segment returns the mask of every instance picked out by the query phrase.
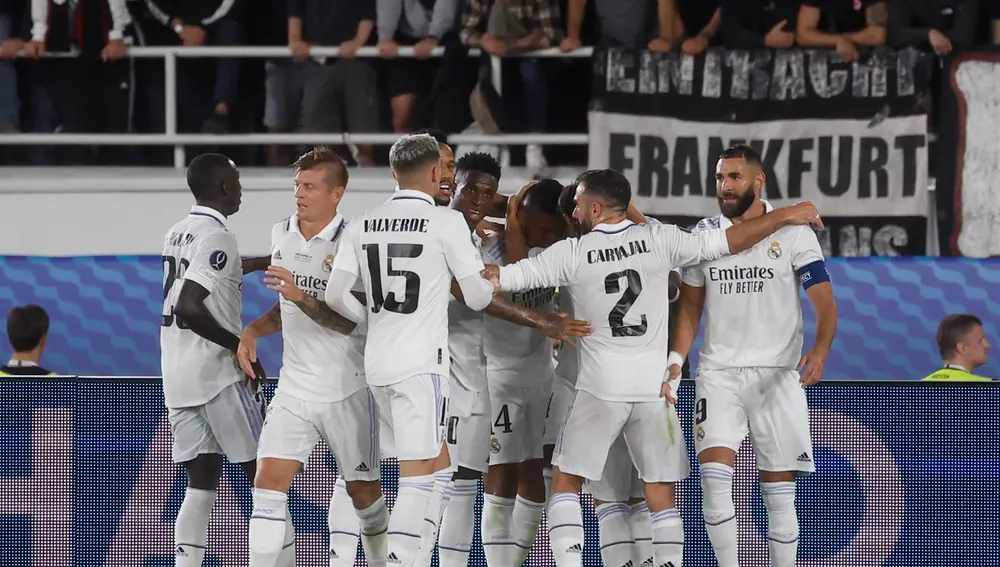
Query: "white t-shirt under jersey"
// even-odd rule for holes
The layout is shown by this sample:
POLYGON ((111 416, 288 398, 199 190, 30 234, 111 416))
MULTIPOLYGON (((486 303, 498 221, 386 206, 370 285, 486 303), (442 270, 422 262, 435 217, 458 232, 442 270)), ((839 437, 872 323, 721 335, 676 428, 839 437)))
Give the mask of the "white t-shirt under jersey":
MULTIPOLYGON (((553 373, 552 340, 535 329, 519 325, 494 317, 485 317, 484 322, 484 332, 483 339, 489 379, 509 386, 530 387, 540 384, 540 380, 550 379, 553 373)), ((554 309, 555 288, 549 286, 514 292, 503 292, 502 296, 512 303, 540 313, 552 313, 554 309)), ((482 247, 484 262, 504 266, 506 248, 503 233, 495 233, 482 247)), ((529 249, 529 257, 537 256, 543 249, 529 249)))
POLYGON ((416 375, 428 373, 447 376, 449 372, 448 311, 452 279, 460 280, 479 273, 485 267, 462 214, 449 208, 437 207, 431 197, 421 191, 398 190, 384 205, 367 212, 350 224, 334 263, 334 269, 362 276, 366 292, 368 313, 368 334, 365 352, 365 370, 368 383, 375 386, 392 385, 416 375))
POLYGON ((217 211, 207 207, 195 206, 187 216, 169 229, 164 239, 163 252, 163 302, 161 314, 160 349, 165 405, 169 408, 193 407, 207 403, 226 387, 242 379, 242 375, 235 365, 233 353, 197 335, 175 316, 174 312, 183 282, 189 280, 202 286, 209 292, 204 304, 215 320, 224 328, 238 335, 241 329, 241 307, 242 262, 239 255, 235 236, 228 230, 225 217, 217 211))
MULTIPOLYGON (((367 386, 364 374, 364 336, 356 329, 348 336, 318 325, 297 306, 283 297, 279 296, 282 323, 283 357, 278 388, 283 392, 303 400, 319 402, 334 402, 342 400, 367 386)), ((294 276, 296 285, 306 293, 323 301, 333 263, 347 223, 339 214, 311 240, 306 241, 298 226, 298 217, 294 215, 274 225, 271 235, 272 264, 287 268, 294 276)))
MULTIPOLYGON (((486 362, 483 350, 483 326, 484 316, 482 312, 472 310, 461 300, 451 297, 448 305, 449 333, 448 343, 451 359, 451 372, 466 390, 477 392, 485 390, 487 386, 485 366, 486 362)), ((472 237, 477 249, 481 248, 482 240, 474 233, 472 237)))
MULTIPOLYGON (((797 270, 824 258, 816 234, 807 226, 785 226, 751 248, 735 255, 708 262, 684 270, 683 282, 689 286, 705 288, 706 323, 698 370, 743 367, 764 367, 795 368, 800 359, 803 341, 803 322, 797 270)), ((714 231, 732 226, 731 220, 720 215, 701 220, 693 231, 714 231)), ((766 211, 774 210, 770 204, 764 201, 766 211)))
POLYGON ((561 241, 536 256, 499 269, 501 290, 517 290, 568 285, 575 317, 589 321, 594 331, 592 335, 578 339, 580 354, 577 388, 603 400, 623 402, 639 402, 659 399, 661 386, 667 367, 667 354, 669 304, 667 300, 670 269, 719 258, 730 252, 724 231, 705 231, 695 236, 672 225, 636 225, 627 220, 614 224, 600 224, 584 236, 561 241))

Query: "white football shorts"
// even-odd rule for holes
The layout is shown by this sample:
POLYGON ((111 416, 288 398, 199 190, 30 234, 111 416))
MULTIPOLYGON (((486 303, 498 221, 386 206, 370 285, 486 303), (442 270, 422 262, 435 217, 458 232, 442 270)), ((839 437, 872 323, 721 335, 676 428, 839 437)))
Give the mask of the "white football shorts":
POLYGON ((540 380, 538 385, 527 387, 512 386, 500 381, 494 381, 493 377, 488 373, 489 398, 492 411, 492 432, 490 442, 490 465, 513 464, 543 458, 543 437, 545 429, 545 417, 552 386, 551 376, 545 379, 540 380))
POLYGON ((223 454, 230 462, 239 463, 254 461, 266 409, 266 402, 262 392, 254 392, 243 381, 228 385, 204 405, 182 408, 172 408, 167 411, 172 435, 172 457, 174 462, 181 463, 192 460, 201 454, 223 454))
POLYGON ((444 442, 442 424, 446 422, 444 414, 448 392, 448 379, 436 374, 419 374, 389 386, 369 386, 380 414, 385 417, 381 424, 389 430, 383 430, 381 442, 391 444, 391 448, 383 452, 383 456, 394 456, 400 461, 416 461, 433 459, 439 456, 444 442))

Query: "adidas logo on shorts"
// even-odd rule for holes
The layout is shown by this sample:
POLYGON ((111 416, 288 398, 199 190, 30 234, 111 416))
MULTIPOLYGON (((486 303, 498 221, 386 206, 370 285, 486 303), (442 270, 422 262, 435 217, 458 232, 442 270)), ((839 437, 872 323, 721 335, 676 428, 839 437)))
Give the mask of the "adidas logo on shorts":
POLYGON ((399 560, 395 553, 390 553, 387 557, 386 559, 387 563, 394 564, 401 564, 401 560, 399 560))
POLYGON ((574 545, 567 549, 566 552, 569 553, 582 553, 582 545, 580 544, 574 544, 574 545))
POLYGON ((807 463, 811 462, 811 459, 808 453, 804 452, 797 457, 797 462, 807 463))
POLYGON ((334 549, 330 549, 329 552, 329 558, 332 559, 337 559, 340 557, 339 556, 334 549))
POLYGON ((360 463, 355 469, 356 472, 370 472, 370 470, 366 464, 364 463, 360 463))

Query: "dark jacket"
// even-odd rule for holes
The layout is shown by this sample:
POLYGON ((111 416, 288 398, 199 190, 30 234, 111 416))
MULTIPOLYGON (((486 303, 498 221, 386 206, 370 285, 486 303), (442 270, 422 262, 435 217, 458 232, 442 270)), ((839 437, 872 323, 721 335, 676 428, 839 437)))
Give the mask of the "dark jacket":
POLYGON ((125 2, 104 0, 79 0, 75 3, 69 1, 60 3, 50 0, 45 4, 34 4, 24 12, 22 37, 26 40, 44 41, 47 51, 64 52, 74 47, 85 54, 98 55, 107 43, 109 38, 123 39, 132 33, 129 24, 130 18, 125 2))
POLYGON ((969 47, 975 43, 979 16, 979 0, 890 0, 887 34, 887 43, 895 48, 910 47, 924 48, 929 45, 928 32, 933 29, 941 32, 946 35, 955 47, 969 47))
MULTIPOLYGON (((145 0, 150 13, 162 24, 169 27, 171 21, 178 18, 185 23, 191 25, 209 26, 228 16, 235 16, 239 7, 239 0, 145 0)), ((251 5, 258 8, 267 4, 262 0, 251 0, 251 5)))

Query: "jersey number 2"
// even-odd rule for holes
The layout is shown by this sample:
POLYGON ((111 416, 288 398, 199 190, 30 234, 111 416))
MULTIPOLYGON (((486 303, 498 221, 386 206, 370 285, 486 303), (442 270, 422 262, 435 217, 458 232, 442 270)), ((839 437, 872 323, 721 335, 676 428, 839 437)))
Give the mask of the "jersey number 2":
POLYGON ((640 275, 636 270, 627 269, 622 271, 609 274, 605 279, 605 290, 607 294, 616 294, 621 293, 621 297, 612 309, 608 316, 609 324, 613 337, 634 337, 644 335, 647 329, 647 320, 645 314, 640 315, 640 323, 636 325, 624 325, 624 319, 626 314, 632 307, 642 290, 640 275), (623 278, 626 282, 626 288, 622 291, 620 283, 623 278))
POLYGON ((181 319, 174 316, 173 311, 175 306, 166 304, 175 283, 183 279, 184 274, 189 265, 188 260, 183 258, 178 259, 171 256, 162 256, 162 262, 164 266, 164 276, 163 293, 164 311, 161 315, 161 327, 171 327, 176 320, 178 329, 186 329, 187 327, 181 319))
POLYGON ((382 274, 379 244, 366 244, 362 246, 367 251, 367 259, 371 282, 371 311, 378 314, 383 308, 391 312, 402 314, 411 314, 417 309, 419 300, 420 278, 415 272, 404 270, 394 270, 393 265, 393 259, 408 258, 416 258, 420 256, 423 248, 423 244, 386 244, 386 277, 403 277, 405 281, 403 300, 399 301, 394 292, 384 293, 382 282, 382 274))

